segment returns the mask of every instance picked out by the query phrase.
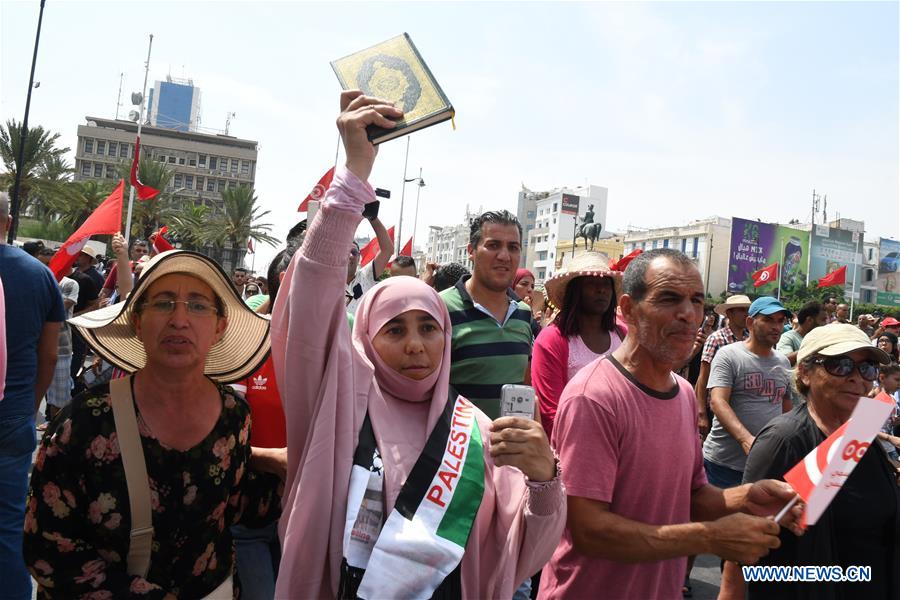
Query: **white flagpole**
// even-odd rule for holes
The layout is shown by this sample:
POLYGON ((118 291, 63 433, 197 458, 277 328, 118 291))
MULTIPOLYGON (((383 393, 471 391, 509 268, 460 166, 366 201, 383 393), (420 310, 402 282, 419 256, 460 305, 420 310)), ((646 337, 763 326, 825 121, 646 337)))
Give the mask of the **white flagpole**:
POLYGON ((854 300, 855 299, 854 294, 856 287, 857 270, 856 266, 855 257, 854 257, 853 268, 853 278, 851 286, 851 295, 850 310, 849 319, 851 323, 853 322, 854 300))
POLYGON ((784 266, 784 244, 782 243, 781 261, 778 265, 778 272, 777 276, 778 280, 777 291, 777 298, 780 302, 781 289, 783 282, 782 274, 784 266))
POLYGON ((397 232, 397 243, 402 244, 402 235, 403 213, 405 197, 405 190, 407 174, 407 169, 410 141, 410 137, 407 135, 407 143, 402 184, 400 213, 397 232))
MULTIPOLYGON (((144 110, 146 103, 146 90, 149 71, 149 65, 152 47, 153 34, 149 34, 149 39, 147 59, 145 65, 145 75, 142 92, 142 96, 137 127, 137 138, 141 133, 144 110)), ((135 188, 132 184, 130 188, 127 214, 126 227, 124 233, 126 244, 130 239, 130 230, 132 218, 133 206, 135 192, 135 188)), ((140 157, 137 154, 133 160, 139 161, 140 157)), ((135 151, 139 149, 136 146, 135 151)))

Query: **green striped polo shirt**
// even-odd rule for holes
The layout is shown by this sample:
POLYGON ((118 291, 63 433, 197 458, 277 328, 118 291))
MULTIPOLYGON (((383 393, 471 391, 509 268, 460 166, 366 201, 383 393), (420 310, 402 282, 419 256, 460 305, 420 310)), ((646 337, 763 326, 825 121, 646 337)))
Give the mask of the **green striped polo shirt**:
POLYGON ((452 325, 452 337, 450 383, 459 393, 471 401, 493 420, 500 416, 500 401, 501 389, 504 384, 522 384, 532 351, 533 338, 531 326, 531 312, 527 304, 516 299, 512 292, 508 292, 513 308, 502 326, 497 320, 477 308, 465 285, 470 276, 464 276, 454 286, 439 293, 448 308, 452 325))

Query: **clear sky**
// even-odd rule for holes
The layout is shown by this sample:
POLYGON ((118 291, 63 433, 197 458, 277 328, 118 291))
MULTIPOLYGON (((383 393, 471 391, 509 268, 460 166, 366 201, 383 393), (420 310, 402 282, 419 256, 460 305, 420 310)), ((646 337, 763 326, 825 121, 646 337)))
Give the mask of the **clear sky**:
MULTIPOLYGON (((456 132, 446 122, 411 137, 408 178, 424 169, 417 242, 424 245, 428 226, 460 222, 466 206, 513 209, 522 183, 534 190, 589 183, 609 188, 608 229, 678 225, 715 214, 784 222, 793 218, 809 221, 812 189, 828 197, 828 214, 865 220, 867 238, 899 236, 900 172, 898 2, 430 3, 167 2, 157 1, 84 2, 47 0, 30 121, 61 133, 63 143, 74 148, 77 127, 87 116, 114 117, 120 73, 125 72, 124 97, 141 87, 149 32, 154 34, 150 80, 189 76, 202 91, 202 126, 223 130, 227 112, 235 111, 230 134, 259 141, 257 192, 280 238, 297 219, 296 206, 333 161, 337 137, 334 125, 340 88, 328 62, 403 32, 409 33, 457 110, 456 132)), ((0 117, 22 119, 39 1, 0 1, 0 117)), ((393 192, 381 211, 388 226, 398 220, 406 141, 383 144, 371 182, 393 192)), ((408 185, 404 230, 411 229, 416 187, 408 185)), ((256 268, 262 270, 274 250, 262 249, 256 268)))

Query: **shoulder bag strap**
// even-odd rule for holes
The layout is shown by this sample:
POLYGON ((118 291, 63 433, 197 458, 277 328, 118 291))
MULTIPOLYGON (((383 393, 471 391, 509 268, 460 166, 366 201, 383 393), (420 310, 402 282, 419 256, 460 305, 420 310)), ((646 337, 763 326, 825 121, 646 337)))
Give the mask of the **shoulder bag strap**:
POLYGON ((153 534, 149 479, 147 473, 144 454, 134 408, 131 383, 133 375, 111 380, 109 384, 112 409, 125 474, 131 514, 131 526, 130 543, 127 558, 127 572, 133 576, 146 577, 149 569, 153 534))

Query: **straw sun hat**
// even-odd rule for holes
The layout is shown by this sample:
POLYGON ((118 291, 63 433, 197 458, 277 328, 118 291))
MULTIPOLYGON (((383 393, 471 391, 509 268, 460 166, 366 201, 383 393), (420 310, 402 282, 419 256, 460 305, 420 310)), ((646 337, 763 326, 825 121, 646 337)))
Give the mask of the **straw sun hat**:
POLYGON ((609 265, 609 259, 607 255, 599 252, 585 252, 571 260, 565 270, 559 272, 553 277, 545 282, 544 287, 547 293, 547 297, 556 309, 562 310, 567 287, 570 281, 578 277, 610 277, 613 281, 616 299, 622 294, 622 273, 611 269, 609 265))
POLYGON ((269 319, 255 313, 244 304, 227 275, 218 264, 206 256, 191 251, 171 250, 157 255, 145 264, 135 288, 125 301, 90 312, 68 320, 84 337, 88 344, 107 361, 128 372, 133 372, 145 367, 147 358, 143 344, 137 337, 132 324, 132 314, 138 299, 158 278, 171 274, 185 274, 193 276, 209 285, 224 305, 228 323, 222 339, 209 349, 204 372, 210 379, 222 383, 238 381, 247 377, 257 369, 268 356, 270 348, 269 319))

